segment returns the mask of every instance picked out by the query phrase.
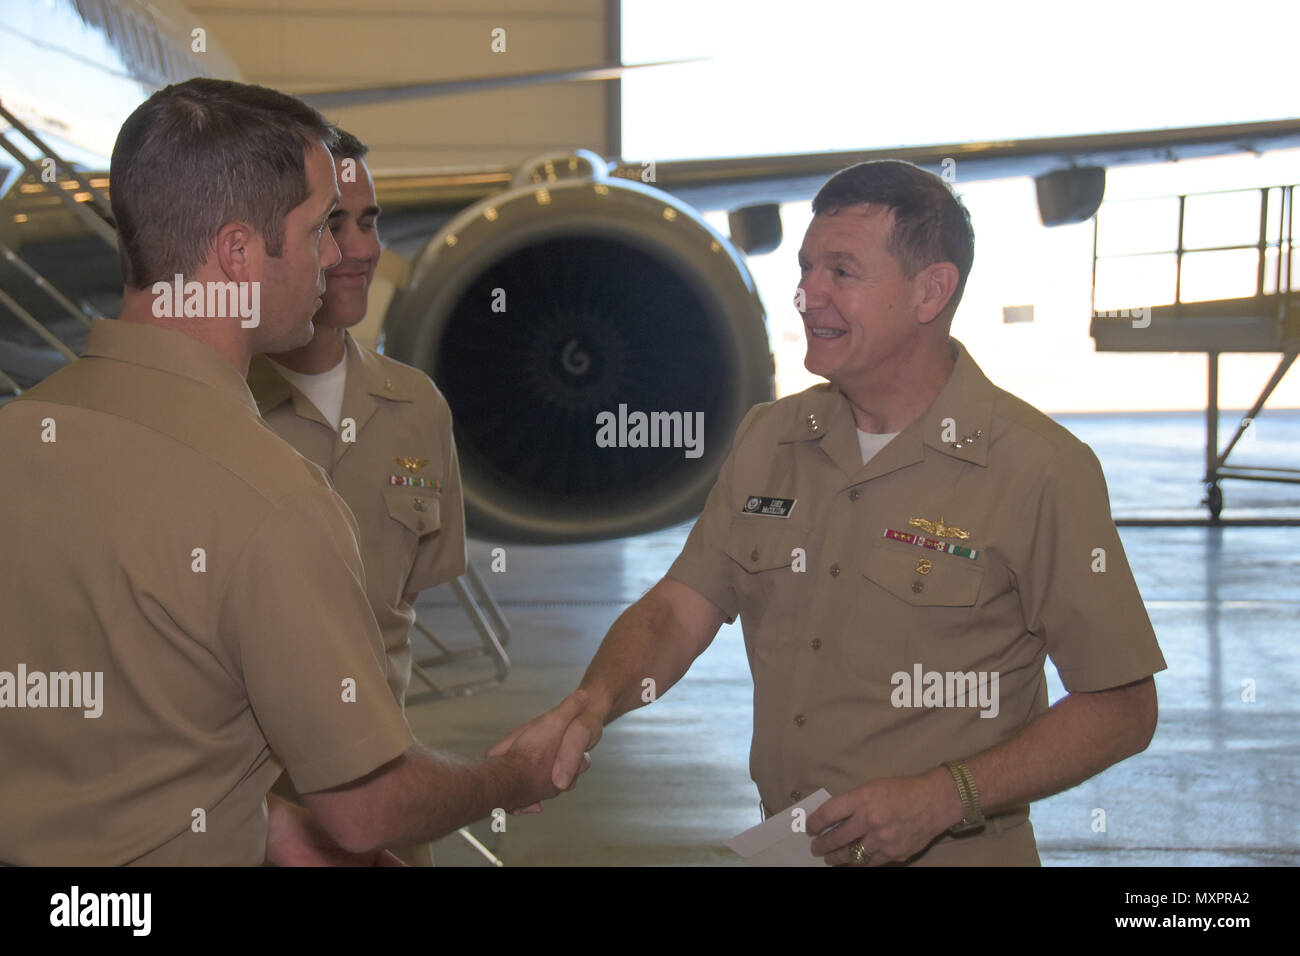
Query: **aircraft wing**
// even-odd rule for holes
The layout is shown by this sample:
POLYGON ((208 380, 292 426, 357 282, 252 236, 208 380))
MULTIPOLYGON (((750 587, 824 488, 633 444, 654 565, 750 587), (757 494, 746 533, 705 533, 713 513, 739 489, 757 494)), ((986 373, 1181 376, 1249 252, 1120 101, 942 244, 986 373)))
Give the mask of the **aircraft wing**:
MULTIPOLYGON (((1300 146, 1300 117, 1263 122, 1037 138, 693 160, 655 161, 653 185, 702 211, 729 210, 760 203, 776 203, 809 199, 834 171, 859 162, 888 158, 905 159, 940 173, 949 159, 957 181, 975 181, 1022 176, 1039 176, 1059 170, 1169 161, 1300 146)), ((511 166, 379 175, 376 184, 386 211, 416 207, 454 211, 508 187, 517 169, 511 166)), ((647 183, 648 163, 624 159, 612 162, 611 175, 647 183)))
MULTIPOLYGON (((940 173, 949 159, 957 182, 1040 175, 1057 170, 1088 166, 1108 166, 1170 161, 1225 154, 1300 146, 1300 117, 1269 122, 1024 139, 723 159, 677 161, 656 164, 657 185, 701 210, 732 209, 757 202, 786 202, 810 198, 835 171, 856 163, 885 158, 904 159, 940 173)), ((642 164, 621 164, 616 174, 639 178, 642 164)))

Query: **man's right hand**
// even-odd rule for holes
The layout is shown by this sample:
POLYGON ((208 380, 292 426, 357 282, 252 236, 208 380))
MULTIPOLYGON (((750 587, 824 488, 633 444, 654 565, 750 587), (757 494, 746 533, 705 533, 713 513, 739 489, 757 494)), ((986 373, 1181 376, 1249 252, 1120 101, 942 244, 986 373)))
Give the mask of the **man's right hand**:
MULTIPOLYGON (((539 723, 562 709, 581 694, 583 707, 566 726, 556 748, 552 751, 553 757, 550 767, 550 784, 556 792, 570 789, 578 776, 590 766, 589 752, 601 738, 604 720, 586 691, 579 690, 553 711, 517 727, 489 751, 489 756, 503 755, 518 747, 525 736, 534 732, 539 723)), ((537 803, 511 811, 518 813, 541 812, 541 803, 537 803)))
POLYGON ((590 737, 587 725, 583 720, 589 701, 588 692, 580 690, 568 697, 557 707, 515 729, 489 752, 489 757, 502 757, 518 766, 525 797, 520 803, 531 803, 527 810, 533 812, 540 810, 540 801, 551 798, 572 787, 578 775, 585 771, 589 765, 585 752, 589 747, 580 745, 590 737), (568 772, 562 776, 559 772, 561 761, 568 772), (571 759, 566 755, 575 748, 577 756, 571 759))
POLYGON ((508 746, 497 748, 487 760, 467 761, 452 754, 443 754, 418 744, 364 777, 336 787, 302 794, 304 804, 335 843, 354 853, 371 852, 378 847, 403 846, 439 839, 461 826, 487 816, 498 807, 522 806, 556 796, 562 790, 552 783, 552 771, 567 732, 589 701, 587 692, 578 692, 565 699, 560 705, 517 729, 508 746))
MULTIPOLYGON (((587 765, 586 754, 600 741, 605 723, 639 704, 634 689, 642 684, 646 675, 653 675, 664 690, 673 685, 712 641, 726 617, 724 611, 684 583, 666 576, 616 619, 583 679, 586 704, 563 731, 555 755, 550 782, 557 791, 568 789, 587 765)), ((543 717, 516 728, 490 751, 490 756, 506 755, 524 733, 543 717)), ((540 812, 540 803, 513 812, 540 812)))

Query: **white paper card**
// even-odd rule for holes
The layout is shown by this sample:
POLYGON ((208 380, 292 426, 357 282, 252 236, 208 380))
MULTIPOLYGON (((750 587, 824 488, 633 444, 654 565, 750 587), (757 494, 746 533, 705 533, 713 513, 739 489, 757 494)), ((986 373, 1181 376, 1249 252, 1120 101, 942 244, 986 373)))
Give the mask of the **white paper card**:
POLYGON ((795 830, 796 808, 804 811, 802 818, 806 827, 806 818, 831 797, 824 787, 793 806, 770 817, 760 824, 733 837, 725 845, 755 866, 811 867, 827 865, 823 857, 814 856, 811 850, 812 834, 795 830))

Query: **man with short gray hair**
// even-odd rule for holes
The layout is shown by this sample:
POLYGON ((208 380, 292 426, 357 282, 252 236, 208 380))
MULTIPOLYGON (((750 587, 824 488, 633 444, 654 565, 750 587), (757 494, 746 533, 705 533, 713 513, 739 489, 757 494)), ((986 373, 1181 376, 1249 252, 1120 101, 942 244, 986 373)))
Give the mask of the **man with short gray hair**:
POLYGON ((581 683, 590 700, 561 747, 553 781, 564 786, 609 721, 643 704, 647 678, 662 697, 707 647, 723 622, 741 617, 754 683, 754 730, 750 767, 767 815, 782 813, 824 787, 832 796, 805 820, 814 852, 831 864, 1034 865, 1039 864, 1028 803, 1071 787, 1147 746, 1157 722, 1153 675, 1165 666, 1110 514, 1104 478, 1092 450, 1046 416, 990 383, 949 329, 973 260, 973 235, 966 211, 941 179, 907 162, 885 161, 850 166, 823 185, 800 252, 799 304, 807 337, 806 367, 830 382, 750 410, 701 516, 667 575, 614 623, 581 683), (1069 694, 1049 709, 1043 665, 1050 655, 1069 694))

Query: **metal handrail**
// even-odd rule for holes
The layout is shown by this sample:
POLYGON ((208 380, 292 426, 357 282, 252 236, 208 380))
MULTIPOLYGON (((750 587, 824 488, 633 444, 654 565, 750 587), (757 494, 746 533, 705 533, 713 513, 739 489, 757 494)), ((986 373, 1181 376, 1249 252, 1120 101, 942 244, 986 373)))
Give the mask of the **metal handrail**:
POLYGON ((57 170, 75 180, 80 188, 87 193, 102 215, 111 218, 111 205, 107 197, 103 194, 71 164, 66 161, 33 130, 25 125, 0 102, 0 115, 15 131, 20 133, 45 156, 53 161, 57 170))
POLYGON ((0 117, 6 121, 14 132, 24 137, 45 157, 52 161, 57 171, 74 180, 89 200, 91 208, 66 193, 61 183, 46 183, 36 163, 9 141, 6 133, 0 131, 0 147, 10 154, 33 178, 35 182, 50 191, 90 228, 93 233, 115 250, 118 248, 116 231, 110 223, 111 209, 108 199, 71 164, 66 161, 25 124, 0 104, 0 117))
POLYGON ((1097 265, 1100 261, 1175 255, 1174 305, 1181 305, 1183 260, 1186 254, 1254 249, 1257 254, 1255 297, 1289 296, 1292 291, 1292 262, 1294 254, 1294 205, 1296 184, 1278 185, 1220 190, 1153 197, 1138 197, 1111 201, 1111 204, 1146 202, 1158 199, 1178 199, 1177 241, 1175 247, 1114 253, 1099 253, 1100 209, 1094 216, 1092 295, 1093 311, 1095 315, 1097 265), (1259 193, 1259 232, 1256 242, 1207 246, 1186 246, 1185 239, 1187 216, 1187 199, 1204 196, 1248 193, 1259 193), (1270 237, 1268 231, 1270 196, 1275 190, 1279 192, 1280 206, 1276 238, 1270 237), (1264 293, 1267 253, 1275 248, 1278 252, 1274 271, 1275 291, 1264 293))

